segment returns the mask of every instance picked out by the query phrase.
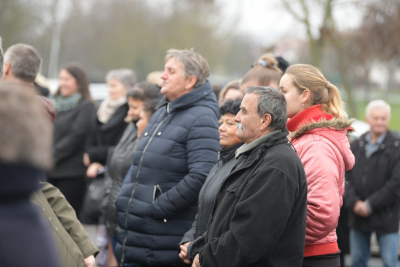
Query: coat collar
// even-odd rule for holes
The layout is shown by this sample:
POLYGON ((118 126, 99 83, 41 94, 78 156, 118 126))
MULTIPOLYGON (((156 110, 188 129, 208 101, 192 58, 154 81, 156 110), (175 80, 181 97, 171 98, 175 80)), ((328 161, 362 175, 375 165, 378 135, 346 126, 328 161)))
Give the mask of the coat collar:
POLYGON ((171 102, 164 96, 160 102, 157 109, 165 105, 167 106, 167 112, 172 113, 178 110, 185 109, 194 106, 209 106, 219 118, 219 109, 215 94, 213 92, 211 85, 208 80, 204 85, 194 89, 189 93, 183 95, 171 102))
POLYGON ((289 140, 287 138, 288 132, 286 131, 278 131, 276 132, 275 132, 261 144, 257 146, 250 150, 248 150, 240 154, 238 158, 237 169, 235 165, 235 169, 232 172, 247 168, 251 166, 260 159, 261 155, 269 148, 279 144, 289 143, 289 140), (243 163, 239 165, 239 161, 243 163))
POLYGON ((225 163, 229 161, 229 160, 235 156, 235 153, 237 149, 243 145, 243 143, 240 143, 226 149, 222 147, 219 150, 219 159, 220 159, 225 163))
POLYGON ((122 122, 120 121, 123 121, 127 114, 127 112, 129 108, 126 102, 125 104, 124 104, 118 108, 108 121, 106 124, 102 124, 100 128, 101 128, 102 131, 106 131, 106 130, 114 128, 116 126, 122 122))
POLYGON ((287 122, 287 127, 290 132, 290 138, 297 138, 305 133, 318 128, 332 128, 338 130, 343 130, 347 129, 348 133, 354 131, 354 129, 350 127, 354 120, 352 120, 345 118, 335 118, 331 115, 326 113, 321 110, 321 105, 316 105, 308 108, 299 113, 287 122))
MULTIPOLYGON (((384 149, 390 147, 396 147, 396 148, 400 146, 400 141, 389 129, 386 133, 386 135, 382 142, 380 146, 380 149, 384 149)), ((364 147, 367 141, 366 142, 366 137, 369 132, 368 132, 364 134, 357 140, 354 142, 359 142, 360 147, 364 147)))

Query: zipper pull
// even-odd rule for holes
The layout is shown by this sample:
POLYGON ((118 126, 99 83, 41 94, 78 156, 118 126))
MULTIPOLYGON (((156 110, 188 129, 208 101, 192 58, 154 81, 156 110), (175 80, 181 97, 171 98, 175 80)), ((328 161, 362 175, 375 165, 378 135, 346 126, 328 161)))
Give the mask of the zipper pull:
POLYGON ((122 259, 120 265, 120 267, 123 267, 124 265, 124 259, 122 259))
POLYGON ((218 162, 220 159, 220 151, 218 151, 218 162))

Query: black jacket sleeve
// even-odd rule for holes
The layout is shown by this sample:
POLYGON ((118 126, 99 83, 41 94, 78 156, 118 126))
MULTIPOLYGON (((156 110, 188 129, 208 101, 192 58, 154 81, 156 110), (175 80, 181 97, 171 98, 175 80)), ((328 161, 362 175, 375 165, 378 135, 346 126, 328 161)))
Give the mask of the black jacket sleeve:
POLYGON ((181 245, 187 242, 193 242, 191 241, 195 240, 195 236, 197 227, 196 219, 197 221, 198 214, 196 214, 195 220, 192 225, 191 229, 188 230, 184 235, 182 239, 179 244, 180 245, 181 245))
POLYGON ((90 132, 92 124, 92 121, 95 115, 95 109, 93 103, 86 101, 80 105, 82 106, 76 107, 80 109, 72 125, 70 133, 53 145, 53 150, 54 162, 56 165, 64 159, 74 154, 77 148, 84 146, 87 140, 88 135, 90 132))
MULTIPOLYGON (((346 182, 344 197, 344 203, 347 208, 351 210, 353 210, 353 208, 355 204, 360 198, 357 194, 354 187, 353 183, 352 170, 348 171, 347 170, 345 174, 346 182)), ((354 141, 351 145, 351 150, 355 156, 357 154, 357 150, 360 149, 358 142, 354 141)))
POLYGON ((199 256, 201 267, 215 266, 222 267, 249 266, 268 257, 273 250, 280 238, 285 228, 292 211, 295 201, 299 195, 299 191, 296 185, 283 173, 279 169, 264 168, 256 172, 244 191, 243 191, 235 208, 235 212, 230 222, 230 229, 219 237, 216 237, 209 241, 200 251, 199 256), (279 199, 279 209, 277 209, 277 202, 279 199), (264 238, 267 233, 269 238, 264 238))

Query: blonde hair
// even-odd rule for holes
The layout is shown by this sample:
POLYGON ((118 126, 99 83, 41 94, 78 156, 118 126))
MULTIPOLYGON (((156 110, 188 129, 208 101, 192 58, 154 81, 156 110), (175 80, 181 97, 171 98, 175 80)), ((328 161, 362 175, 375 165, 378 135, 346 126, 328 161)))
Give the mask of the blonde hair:
POLYGON ((345 105, 341 98, 340 93, 337 87, 327 81, 324 76, 319 69, 313 66, 305 64, 296 64, 291 66, 286 70, 285 74, 288 74, 293 79, 293 83, 301 94, 306 88, 310 91, 311 95, 310 105, 322 105, 322 110, 326 113, 331 115, 337 118, 349 118, 345 110, 345 105))
POLYGON ((234 89, 240 91, 240 81, 238 80, 233 80, 226 84, 221 90, 219 94, 219 104, 222 105, 226 94, 229 89, 234 89))
POLYGON ((30 90, 24 86, 13 84, 4 83, 0 85, 0 153, 0 164, 14 164, 23 163, 38 168, 48 170, 51 166, 52 125, 48 118, 46 118, 43 108, 34 93, 34 89, 30 90))
POLYGON ((241 82, 242 84, 246 83, 250 81, 256 81, 258 86, 269 86, 273 83, 279 84, 279 82, 283 74, 282 70, 280 70, 278 66, 278 62, 271 53, 267 53, 269 54, 265 54, 255 61, 254 65, 243 77, 241 82))

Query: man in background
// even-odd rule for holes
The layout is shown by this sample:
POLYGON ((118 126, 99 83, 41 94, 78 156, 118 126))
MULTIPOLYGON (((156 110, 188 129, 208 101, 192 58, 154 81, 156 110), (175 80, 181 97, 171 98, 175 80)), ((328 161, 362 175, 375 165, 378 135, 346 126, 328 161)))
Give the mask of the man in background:
POLYGON ((346 173, 347 183, 345 197, 345 202, 350 212, 349 216, 350 238, 350 248, 352 259, 352 266, 356 267, 367 266, 370 256, 370 241, 372 232, 375 232, 380 248, 380 254, 385 266, 398 266, 398 235, 400 215, 399 211, 400 207, 400 142, 388 128, 390 117, 390 107, 384 100, 374 100, 367 105, 366 112, 366 120, 372 129, 351 144, 351 149, 357 161, 352 170, 346 173))

